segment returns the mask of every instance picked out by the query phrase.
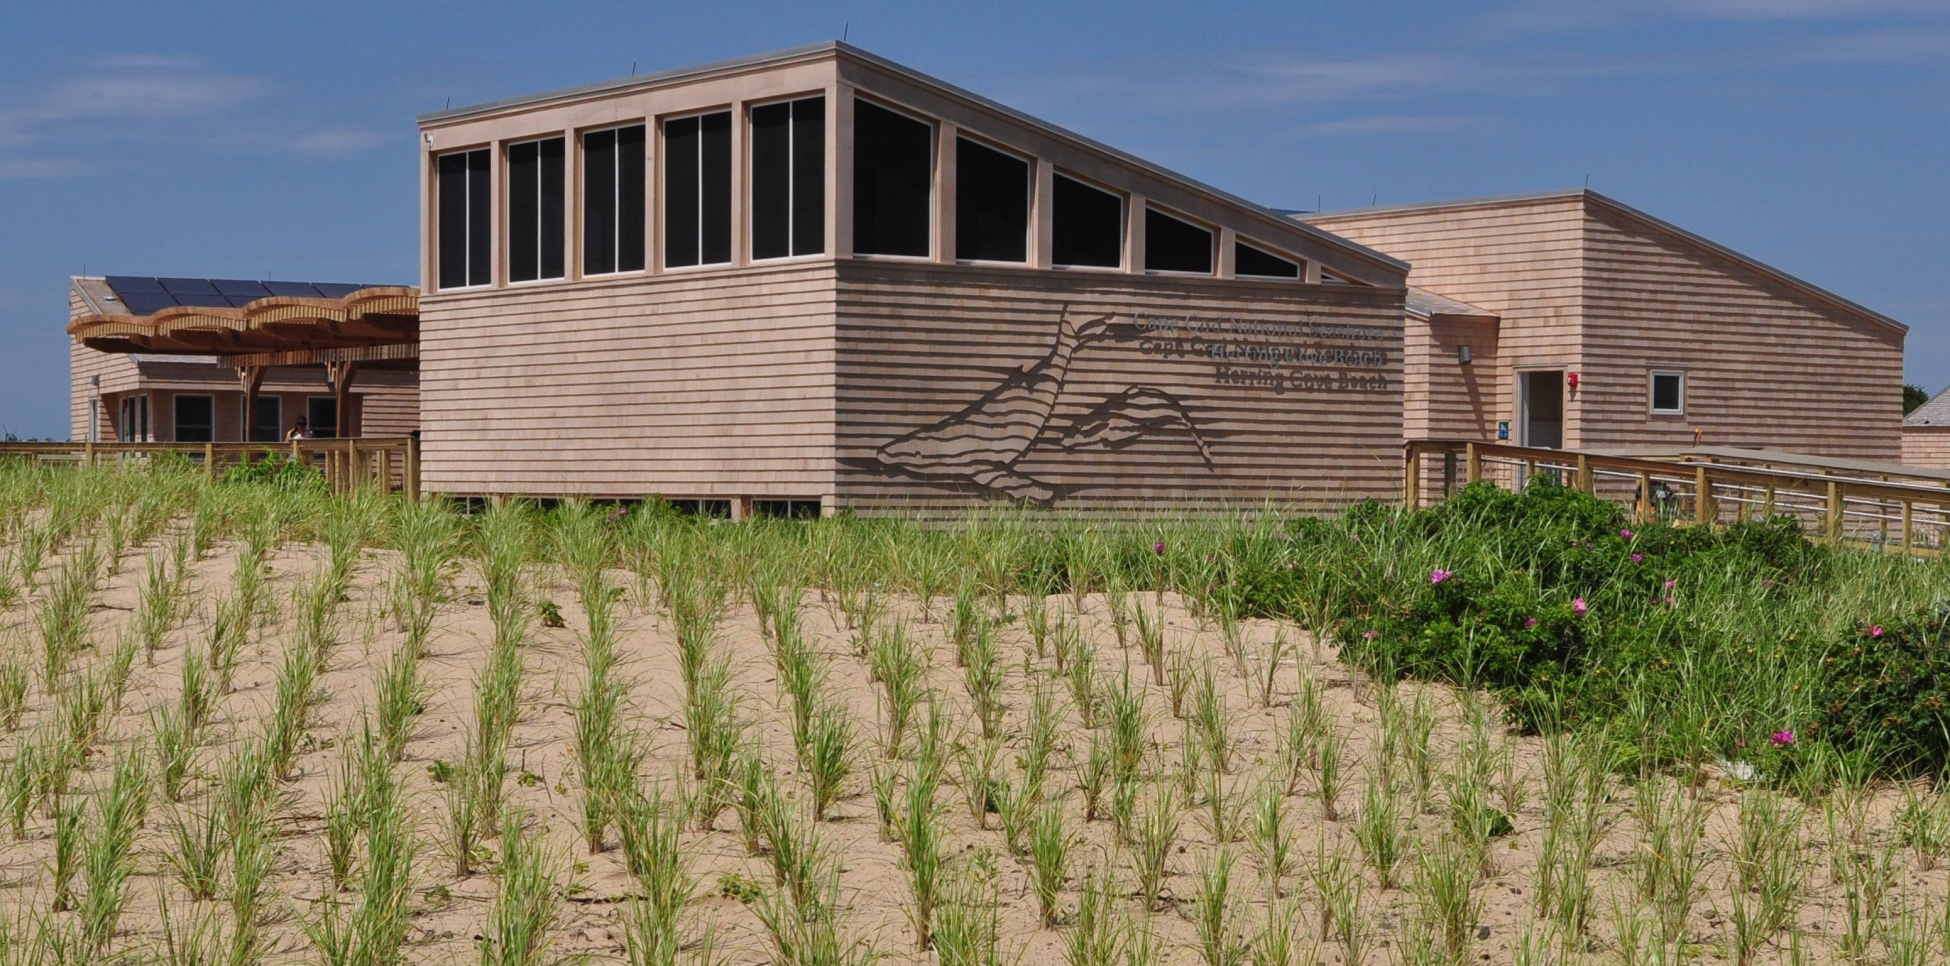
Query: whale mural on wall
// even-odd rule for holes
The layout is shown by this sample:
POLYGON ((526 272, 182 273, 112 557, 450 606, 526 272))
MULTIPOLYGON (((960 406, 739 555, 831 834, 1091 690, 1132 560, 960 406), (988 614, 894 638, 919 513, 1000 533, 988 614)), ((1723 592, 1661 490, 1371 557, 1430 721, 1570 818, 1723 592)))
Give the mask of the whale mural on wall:
POLYGON ((880 472, 912 479, 971 483, 993 494, 1043 506, 1076 487, 1063 487, 1037 479, 1018 468, 1026 459, 1053 448, 1069 453, 1121 450, 1150 437, 1172 435, 1190 436, 1209 471, 1217 472, 1206 436, 1182 401, 1164 388, 1135 385, 1086 405, 1086 412, 1053 430, 1052 415, 1066 395, 1066 383, 1074 358, 1094 343, 1127 336, 1134 327, 1115 323, 1109 314, 1074 322, 1066 307, 1059 315, 1054 340, 1044 357, 1005 376, 996 386, 959 411, 929 425, 894 438, 877 447, 872 462, 880 472))

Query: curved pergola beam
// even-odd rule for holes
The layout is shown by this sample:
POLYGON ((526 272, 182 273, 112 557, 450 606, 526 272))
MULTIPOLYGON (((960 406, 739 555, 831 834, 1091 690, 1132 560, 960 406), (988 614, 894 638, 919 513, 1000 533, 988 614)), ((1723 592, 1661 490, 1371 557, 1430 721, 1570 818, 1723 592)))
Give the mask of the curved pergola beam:
POLYGON ((336 299, 270 296, 237 308, 173 306, 145 316, 102 314, 81 317, 68 325, 68 333, 86 346, 106 352, 140 352, 162 354, 260 353, 303 348, 338 348, 416 343, 418 335, 418 289, 399 286, 380 286, 358 290, 336 299))

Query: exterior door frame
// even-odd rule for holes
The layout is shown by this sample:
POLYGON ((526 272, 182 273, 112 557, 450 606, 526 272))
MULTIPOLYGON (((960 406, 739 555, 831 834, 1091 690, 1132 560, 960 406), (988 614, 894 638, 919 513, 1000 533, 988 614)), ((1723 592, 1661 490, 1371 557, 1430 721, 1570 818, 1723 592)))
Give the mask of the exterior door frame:
POLYGON ((1565 385, 1567 367, 1560 364, 1551 364, 1525 367, 1517 369, 1517 408, 1518 446, 1560 449, 1564 447, 1564 428, 1568 400, 1565 385), (1532 378, 1545 375, 1554 376, 1559 409, 1557 439, 1554 445, 1542 446, 1536 441, 1532 426, 1532 378))

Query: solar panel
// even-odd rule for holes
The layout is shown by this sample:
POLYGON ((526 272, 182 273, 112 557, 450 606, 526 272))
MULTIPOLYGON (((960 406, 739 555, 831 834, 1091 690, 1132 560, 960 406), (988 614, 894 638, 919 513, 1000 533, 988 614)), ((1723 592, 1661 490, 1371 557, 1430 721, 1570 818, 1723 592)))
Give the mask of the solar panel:
POLYGON ((209 293, 181 293, 176 295, 179 304, 186 306, 207 307, 231 307, 231 302, 225 297, 217 294, 213 291, 209 293))
POLYGON ((218 292, 208 279, 198 278, 184 278, 165 277, 157 279, 165 291, 178 295, 193 294, 203 294, 214 295, 218 292))
POLYGON ((272 293, 259 281, 228 279, 212 279, 211 283, 219 294, 229 297, 251 299, 266 297, 272 293))
POLYGON ((229 306, 234 307, 245 307, 262 296, 254 297, 250 296, 227 295, 223 297, 229 306))
POLYGON ((106 276, 104 280, 118 296, 130 293, 160 293, 165 291, 156 278, 150 277, 125 276, 106 276))
POLYGON ((326 298, 341 298, 364 287, 356 284, 340 283, 314 283, 315 288, 326 298))
POLYGON ((281 296, 315 298, 319 297, 319 293, 311 283, 283 281, 264 281, 263 285, 271 294, 281 296))
POLYGON ((174 296, 160 292, 143 292, 138 291, 122 293, 119 297, 130 313, 136 315, 147 315, 165 308, 173 307, 178 304, 174 296))

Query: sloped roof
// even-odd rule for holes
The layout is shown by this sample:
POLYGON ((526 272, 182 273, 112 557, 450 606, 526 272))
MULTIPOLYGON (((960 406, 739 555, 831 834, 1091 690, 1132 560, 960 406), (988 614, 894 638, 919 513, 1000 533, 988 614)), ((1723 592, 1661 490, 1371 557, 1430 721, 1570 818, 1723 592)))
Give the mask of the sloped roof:
POLYGON ((1950 387, 1946 387, 1917 408, 1906 415, 1904 419, 1904 426, 1916 426, 1933 425, 1950 427, 1950 387))
MULTIPOLYGON (((977 105, 1060 140, 1103 155, 1194 192, 1201 193, 1283 225, 1295 224, 1287 213, 1271 209, 1028 114, 841 41, 828 41, 766 53, 436 111, 418 115, 418 124, 425 126, 556 102, 607 96, 675 83, 827 57, 842 57, 866 64, 913 83, 977 105)), ((1400 272, 1408 271, 1408 263, 1301 221, 1300 228, 1313 239, 1372 263, 1400 272)))
POLYGON ((1890 317, 1770 265, 1588 188, 1575 188, 1506 195, 1313 212, 1292 216, 1310 223, 1331 221, 1342 217, 1444 210, 1474 207, 1496 207, 1557 200, 1579 200, 1588 206, 1603 207, 1662 234, 1703 248, 1831 306, 1901 333, 1909 331, 1906 325, 1890 317))

